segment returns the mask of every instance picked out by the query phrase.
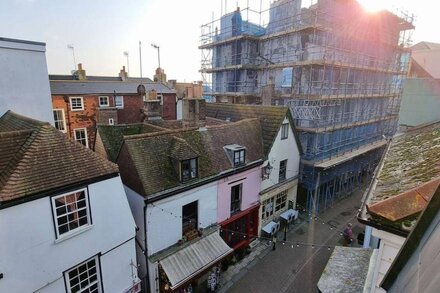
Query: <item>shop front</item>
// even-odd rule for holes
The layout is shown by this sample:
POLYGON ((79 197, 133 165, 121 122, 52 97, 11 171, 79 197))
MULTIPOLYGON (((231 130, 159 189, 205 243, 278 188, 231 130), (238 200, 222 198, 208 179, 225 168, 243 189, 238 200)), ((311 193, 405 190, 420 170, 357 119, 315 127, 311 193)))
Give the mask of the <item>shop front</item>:
POLYGON ((233 251, 220 236, 217 231, 204 237, 196 239, 187 243, 180 249, 170 254, 166 253, 155 257, 157 265, 157 277, 159 292, 170 292, 189 293, 204 292, 213 290, 217 287, 220 270, 218 264, 233 251))
POLYGON ((229 219, 221 223, 220 235, 224 240, 227 244, 235 250, 246 246, 258 236, 259 204, 235 215, 229 219))

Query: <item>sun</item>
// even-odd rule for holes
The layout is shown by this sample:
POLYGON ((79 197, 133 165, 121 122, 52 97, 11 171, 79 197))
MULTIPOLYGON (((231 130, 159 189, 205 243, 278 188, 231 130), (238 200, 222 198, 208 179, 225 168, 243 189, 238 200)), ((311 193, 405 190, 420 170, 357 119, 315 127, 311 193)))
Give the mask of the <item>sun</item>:
POLYGON ((385 1, 381 0, 357 0, 365 9, 366 10, 370 12, 377 12, 385 9, 385 1))

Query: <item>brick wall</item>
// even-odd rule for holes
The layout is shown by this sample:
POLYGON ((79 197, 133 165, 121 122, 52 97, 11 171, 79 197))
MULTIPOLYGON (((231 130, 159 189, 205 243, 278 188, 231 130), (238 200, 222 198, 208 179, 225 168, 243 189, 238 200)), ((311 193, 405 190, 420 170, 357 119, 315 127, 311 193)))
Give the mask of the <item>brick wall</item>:
POLYGON ((165 120, 175 120, 177 119, 176 100, 176 95, 174 94, 163 94, 163 101, 162 114, 162 118, 165 120))
POLYGON ((142 113, 143 105, 143 100, 141 96, 137 95, 124 95, 123 99, 124 101, 124 106, 122 109, 118 109, 118 124, 125 124, 142 122, 144 118, 143 111, 142 113))

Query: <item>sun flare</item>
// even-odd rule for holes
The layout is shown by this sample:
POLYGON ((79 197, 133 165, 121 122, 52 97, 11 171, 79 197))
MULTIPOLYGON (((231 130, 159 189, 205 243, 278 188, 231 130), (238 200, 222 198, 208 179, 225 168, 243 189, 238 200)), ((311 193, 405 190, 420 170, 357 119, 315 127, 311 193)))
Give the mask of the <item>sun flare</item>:
POLYGON ((370 12, 377 12, 385 9, 385 1, 381 0, 357 0, 365 9, 366 10, 370 12))

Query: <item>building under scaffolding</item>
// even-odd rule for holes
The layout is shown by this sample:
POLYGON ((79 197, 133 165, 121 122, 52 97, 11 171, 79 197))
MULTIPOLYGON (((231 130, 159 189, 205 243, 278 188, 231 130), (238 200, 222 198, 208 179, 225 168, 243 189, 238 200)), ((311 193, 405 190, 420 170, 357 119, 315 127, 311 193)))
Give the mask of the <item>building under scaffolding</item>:
POLYGON ((204 82, 205 96, 209 96, 216 102, 271 105, 276 104, 290 106, 303 149, 301 181, 307 195, 307 209, 315 212, 332 204, 335 199, 349 193, 371 174, 380 158, 387 141, 396 131, 403 83, 408 69, 410 36, 413 29, 413 16, 403 12, 392 13, 388 11, 368 13, 354 0, 319 0, 308 7, 303 7, 299 0, 279 0, 271 3, 269 9, 257 11, 249 8, 239 9, 207 24, 202 26, 201 44, 202 56, 202 77, 204 82), (255 12, 260 23, 252 23, 248 17, 255 12), (261 20, 267 16, 268 25, 261 25, 261 20))

